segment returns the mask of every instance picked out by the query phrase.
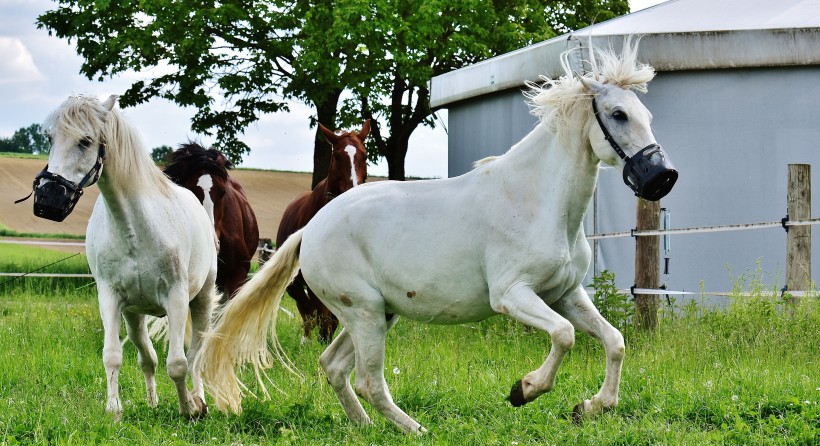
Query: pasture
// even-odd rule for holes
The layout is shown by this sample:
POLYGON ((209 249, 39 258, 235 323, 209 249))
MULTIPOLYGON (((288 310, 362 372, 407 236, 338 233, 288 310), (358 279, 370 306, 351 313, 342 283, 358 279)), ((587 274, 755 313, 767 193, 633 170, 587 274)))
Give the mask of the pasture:
MULTIPOLYGON (((618 408, 577 426, 571 420, 572 405, 599 387, 604 375, 603 350, 597 341, 579 332, 575 347, 563 361, 554 391, 521 408, 512 408, 505 399, 511 385, 525 372, 539 366, 550 346, 548 336, 503 317, 460 326, 430 326, 403 320, 387 335, 386 377, 397 402, 431 430, 421 438, 404 435, 383 417, 373 416, 374 426, 359 428, 347 420, 330 386, 320 374, 317 359, 323 348, 314 338, 301 344, 301 319, 282 315, 277 331, 284 348, 303 374, 303 379, 276 368, 270 371, 272 401, 246 399, 242 415, 232 416, 212 410, 206 419, 192 424, 179 416, 174 387, 164 370, 165 348, 159 347, 158 390, 160 405, 152 410, 145 402, 144 385, 133 345, 127 343, 120 381, 124 410, 122 423, 115 424, 105 412, 105 377, 101 359, 103 333, 96 301, 96 290, 88 279, 26 279, 0 285, 0 445, 29 444, 484 444, 517 445, 530 444, 777 444, 820 445, 820 306, 816 298, 805 299, 794 311, 766 296, 757 274, 741 277, 737 289, 759 291, 760 296, 739 298, 723 313, 695 303, 672 312, 665 303, 658 333, 649 335, 624 328, 627 348, 618 408)), ((0 271, 10 271, 43 261, 44 250, 0 245, 0 271)), ((84 259, 78 257, 50 271, 83 272, 84 259)), ((295 315, 293 300, 284 299, 284 306, 295 315)), ((65 253, 44 254, 60 259, 65 253)))

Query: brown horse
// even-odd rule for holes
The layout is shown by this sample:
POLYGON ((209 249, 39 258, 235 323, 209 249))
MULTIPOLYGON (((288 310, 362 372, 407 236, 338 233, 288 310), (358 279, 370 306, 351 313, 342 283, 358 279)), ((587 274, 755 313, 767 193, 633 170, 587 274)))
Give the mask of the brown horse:
POLYGON ((249 203, 244 190, 238 181, 228 175, 228 169, 233 167, 231 162, 220 152, 214 149, 206 149, 197 143, 181 144, 179 149, 169 155, 169 161, 164 170, 165 174, 176 183, 192 191, 207 210, 214 223, 219 246, 216 285, 224 294, 222 298, 223 302, 232 296, 239 287, 246 281, 251 259, 255 253, 258 246, 259 235, 256 217, 249 203))
MULTIPOLYGON (((360 131, 336 134, 319 123, 319 128, 332 147, 332 154, 328 176, 324 179, 310 192, 304 193, 293 200, 284 211, 278 230, 276 240, 277 247, 282 245, 288 236, 305 226, 322 207, 335 197, 352 188, 365 182, 366 178, 367 156, 364 143, 370 129, 370 121, 366 120, 360 131)), ((297 307, 303 319, 304 338, 308 338, 313 327, 319 325, 318 338, 320 342, 326 343, 330 341, 339 323, 337 319, 309 288, 300 273, 287 288, 288 294, 296 301, 297 307)))

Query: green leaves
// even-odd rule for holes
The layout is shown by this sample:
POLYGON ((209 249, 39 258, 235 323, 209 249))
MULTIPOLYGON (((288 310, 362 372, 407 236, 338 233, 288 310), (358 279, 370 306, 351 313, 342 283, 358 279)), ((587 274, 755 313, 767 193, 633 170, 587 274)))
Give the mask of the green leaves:
MULTIPOLYGON (((116 1, 104 0, 57 0, 58 6, 38 17, 38 27, 76 44, 78 54, 85 59, 80 73, 97 80, 130 70, 140 72, 145 78, 134 82, 120 98, 121 106, 134 106, 158 96, 198 110, 191 124, 194 131, 217 136, 217 145, 235 164, 251 149, 237 137, 263 114, 287 110, 286 100, 296 99, 316 106, 318 120, 331 127, 356 127, 366 118, 379 119, 368 141, 371 156, 387 156, 391 178, 404 179, 404 160, 410 135, 420 125, 432 125, 428 86, 431 77, 553 36, 558 33, 628 12, 627 0, 577 0, 556 2, 544 0, 278 0, 257 1, 243 0, 172 2, 165 0, 116 1), (343 91, 348 99, 338 104, 343 91)), ((322 155, 323 145, 317 145, 317 154, 322 155)))

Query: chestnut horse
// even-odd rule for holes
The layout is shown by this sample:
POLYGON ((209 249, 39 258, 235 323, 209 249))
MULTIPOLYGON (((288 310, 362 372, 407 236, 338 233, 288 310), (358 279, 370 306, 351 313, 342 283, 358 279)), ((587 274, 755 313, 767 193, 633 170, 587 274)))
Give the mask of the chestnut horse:
POLYGON ((222 301, 229 299, 247 278, 251 260, 258 246, 259 236, 257 221, 241 184, 228 174, 228 169, 233 167, 231 162, 220 152, 214 149, 207 149, 196 143, 181 144, 179 149, 169 155, 169 162, 164 170, 165 174, 176 183, 192 191, 204 206, 214 222, 218 246, 218 266, 216 285, 223 294, 222 301))
MULTIPOLYGON (((289 236, 306 225, 320 209, 337 196, 352 188, 365 182, 366 178, 367 156, 364 143, 370 129, 370 121, 366 120, 360 131, 336 134, 319 123, 319 128, 332 147, 332 154, 328 176, 324 179, 310 192, 304 193, 293 200, 284 211, 277 233, 276 246, 281 246, 289 236)), ((329 343, 339 323, 337 319, 318 298, 299 274, 287 288, 288 294, 296 301, 297 307, 303 319, 304 338, 307 339, 313 327, 318 325, 318 338, 320 342, 329 343)))

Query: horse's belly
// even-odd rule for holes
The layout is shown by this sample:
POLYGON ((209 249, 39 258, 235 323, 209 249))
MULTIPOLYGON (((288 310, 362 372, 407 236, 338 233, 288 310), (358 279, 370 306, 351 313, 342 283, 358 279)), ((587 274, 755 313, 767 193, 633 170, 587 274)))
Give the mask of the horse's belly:
POLYGON ((437 324, 458 324, 479 321, 497 314, 490 306, 489 299, 486 295, 463 296, 443 295, 437 293, 413 290, 411 286, 409 291, 391 293, 385 296, 386 311, 390 314, 398 314, 404 317, 421 322, 437 324))

